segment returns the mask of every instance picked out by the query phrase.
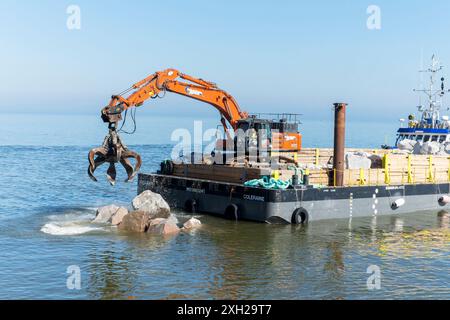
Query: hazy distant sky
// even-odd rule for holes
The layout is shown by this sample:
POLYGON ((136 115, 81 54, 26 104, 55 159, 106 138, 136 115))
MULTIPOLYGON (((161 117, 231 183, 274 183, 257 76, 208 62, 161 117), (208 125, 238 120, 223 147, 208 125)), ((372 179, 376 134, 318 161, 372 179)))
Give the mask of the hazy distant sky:
MULTIPOLYGON (((215 82, 235 97, 243 109, 253 112, 299 112, 310 118, 320 119, 324 113, 329 115, 331 103, 339 101, 349 102, 351 116, 365 119, 387 117, 396 119, 413 110, 418 101, 412 89, 418 85, 419 76, 416 72, 419 67, 422 49, 427 62, 435 52, 450 69, 450 1, 445 1, 255 1, 79 1, 17 1, 1 0, 0 5, 0 107, 3 112, 27 112, 96 113, 108 102, 109 97, 157 70, 173 67, 183 72, 215 82), (381 30, 370 30, 366 27, 367 7, 373 4, 381 8, 381 30), (67 7, 74 4, 81 8, 81 30, 67 30, 67 7)), ((211 116, 217 114, 213 109, 199 102, 168 94, 165 99, 149 102, 142 109, 146 115, 154 114, 211 116)))

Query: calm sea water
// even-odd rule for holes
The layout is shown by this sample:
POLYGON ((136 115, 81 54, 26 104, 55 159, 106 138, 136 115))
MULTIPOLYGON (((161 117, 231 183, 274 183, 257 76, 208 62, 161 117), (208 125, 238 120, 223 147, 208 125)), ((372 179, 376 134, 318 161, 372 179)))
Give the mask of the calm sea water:
MULTIPOLYGON (((204 215, 198 216, 204 225, 195 232, 168 238, 120 233, 114 229, 90 224, 97 207, 112 203, 127 205, 136 194, 136 182, 110 187, 104 179, 94 184, 86 175, 88 150, 101 142, 106 130, 96 117, 2 115, 0 130, 0 257, 0 299, 22 298, 63 299, 167 299, 178 298, 199 299, 307 299, 316 298, 343 299, 450 298, 450 214, 427 212, 391 217, 314 222, 305 227, 240 222, 236 223, 204 215), (67 289, 67 268, 74 265, 81 269, 81 290, 67 289), (368 266, 377 266, 382 274, 380 290, 368 290, 368 266)), ((192 120, 173 120, 164 126, 152 125, 168 119, 141 119, 138 135, 122 138, 144 157, 143 173, 156 170, 159 163, 171 154, 170 131, 179 126, 192 127, 192 120)), ((377 146, 385 142, 385 135, 393 133, 396 125, 367 122, 354 122, 348 125, 347 145, 356 147, 377 146)), ((332 138, 331 125, 320 122, 304 123, 305 145, 331 146, 332 138)), ((175 212, 180 222, 188 218, 183 212, 175 212)), ((104 177, 104 170, 99 170, 97 177, 104 177)), ((120 179, 125 177, 124 171, 119 171, 120 179)))

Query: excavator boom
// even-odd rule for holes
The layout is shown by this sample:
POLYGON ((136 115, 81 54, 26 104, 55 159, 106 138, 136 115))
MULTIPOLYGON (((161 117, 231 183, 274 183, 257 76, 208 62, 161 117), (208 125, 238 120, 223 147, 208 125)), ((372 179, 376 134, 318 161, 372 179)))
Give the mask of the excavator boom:
MULTIPOLYGON (((237 129, 237 123, 240 119, 248 117, 247 112, 242 112, 239 106, 233 97, 223 90, 219 89, 215 83, 210 82, 184 74, 174 69, 168 69, 163 71, 155 73, 148 77, 136 83, 123 93, 133 91, 126 99, 123 94, 113 96, 109 104, 102 111, 102 117, 104 121, 110 124, 116 123, 121 120, 121 113, 129 108, 141 106, 147 100, 151 98, 155 98, 162 92, 168 91, 210 104, 217 109, 223 118, 230 124, 233 129, 237 129), (179 79, 184 80, 189 82, 180 81, 179 79)), ((229 128, 223 123, 226 132, 229 128)))

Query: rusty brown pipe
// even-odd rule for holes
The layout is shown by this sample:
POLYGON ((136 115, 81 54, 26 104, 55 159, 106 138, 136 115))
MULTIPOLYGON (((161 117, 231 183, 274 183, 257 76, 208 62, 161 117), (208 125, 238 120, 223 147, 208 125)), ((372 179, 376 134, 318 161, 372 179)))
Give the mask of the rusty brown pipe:
POLYGON ((344 160, 345 152, 345 125, 346 111, 347 103, 335 103, 334 106, 335 115, 334 130, 334 146, 333 169, 333 176, 332 180, 334 186, 343 186, 343 182, 345 166, 344 160))

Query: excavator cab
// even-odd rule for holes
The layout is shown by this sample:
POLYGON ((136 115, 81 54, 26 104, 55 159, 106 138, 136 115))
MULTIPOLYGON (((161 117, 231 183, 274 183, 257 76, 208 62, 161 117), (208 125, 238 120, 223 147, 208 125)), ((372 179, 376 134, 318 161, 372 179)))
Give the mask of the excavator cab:
MULTIPOLYGON (((283 114, 275 117, 271 114, 272 118, 265 119, 260 115, 252 115, 246 118, 237 121, 237 126, 233 139, 217 140, 215 154, 220 150, 220 154, 233 154, 235 159, 243 156, 251 162, 266 162, 272 155, 272 153, 297 152, 301 151, 301 135, 298 130, 299 128, 299 123, 291 114, 290 118, 283 114)), ((222 159, 223 163, 228 163, 222 159)))
POLYGON ((299 122, 297 118, 298 115, 290 114, 261 114, 257 115, 253 115, 245 119, 238 120, 238 128, 244 132, 249 132, 245 135, 247 138, 249 147, 257 147, 262 150, 267 149, 268 152, 297 152, 301 150, 301 135, 299 132, 299 122))

